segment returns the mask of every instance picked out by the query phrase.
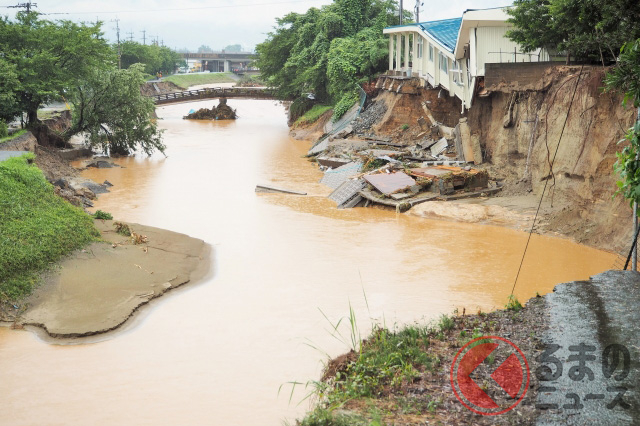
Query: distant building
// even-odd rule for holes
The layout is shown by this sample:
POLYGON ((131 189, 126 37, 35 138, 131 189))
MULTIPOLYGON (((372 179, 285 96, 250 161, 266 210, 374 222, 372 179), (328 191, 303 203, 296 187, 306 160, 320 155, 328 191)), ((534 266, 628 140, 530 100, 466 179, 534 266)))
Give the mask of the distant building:
POLYGON ((388 27, 382 31, 389 36, 389 70, 396 75, 421 78, 433 87, 441 87, 447 90, 450 96, 457 96, 462 102, 463 109, 471 107, 475 92, 482 83, 485 73, 485 64, 490 63, 549 61, 549 55, 541 50, 525 54, 519 45, 506 37, 506 33, 511 27, 504 7, 495 9, 469 10, 464 12, 462 18, 458 18, 388 27))

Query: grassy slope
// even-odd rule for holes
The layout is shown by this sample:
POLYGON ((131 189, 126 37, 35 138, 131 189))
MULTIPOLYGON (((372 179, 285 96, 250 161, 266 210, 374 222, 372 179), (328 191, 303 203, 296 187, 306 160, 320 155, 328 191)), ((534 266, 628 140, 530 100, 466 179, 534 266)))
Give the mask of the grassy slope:
POLYGON ((324 113, 332 108, 332 106, 324 105, 314 105, 311 110, 308 111, 295 122, 296 125, 304 125, 311 124, 318 120, 324 113))
POLYGON ((204 84, 233 82, 237 81, 231 77, 229 73, 204 73, 202 74, 177 74, 164 78, 165 81, 169 81, 184 89, 186 89, 191 86, 204 84))
POLYGON ((10 136, 4 137, 6 138, 0 138, 0 143, 3 143, 9 141, 18 137, 26 133, 26 130, 22 129, 10 136))
POLYGON ((15 301, 29 294, 32 290, 37 278, 37 273, 70 252, 95 239, 99 234, 93 224, 93 219, 82 210, 72 205, 55 195, 53 186, 46 181, 40 169, 28 163, 26 157, 19 157, 0 162, 0 301, 15 301))

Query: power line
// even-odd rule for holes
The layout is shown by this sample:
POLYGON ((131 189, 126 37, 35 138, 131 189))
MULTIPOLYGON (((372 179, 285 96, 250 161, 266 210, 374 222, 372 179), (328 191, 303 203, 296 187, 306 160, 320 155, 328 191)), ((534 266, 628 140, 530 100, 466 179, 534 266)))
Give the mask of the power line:
POLYGON ((133 10, 101 11, 79 12, 61 12, 41 13, 44 15, 70 15, 93 14, 113 14, 136 13, 166 12, 175 11, 183 11, 200 10, 229 8, 246 7, 269 6, 274 5, 298 3, 307 3, 312 2, 323 1, 325 0, 288 0, 288 1, 257 3, 250 3, 229 5, 209 6, 182 8, 145 9, 133 10))
POLYGON ((28 13, 31 11, 31 7, 37 7, 37 3, 31 3, 30 1, 26 3, 20 3, 16 5, 10 6, 5 6, 3 7, 12 8, 22 8, 26 9, 27 14, 28 13))
MULTIPOLYGON (((514 282, 511 292, 512 297, 520 274, 535 225, 541 206, 548 183, 552 179, 548 177, 545 182, 538 206, 530 229, 525 247, 514 282)), ((583 71, 584 63, 581 67, 580 72, 576 79, 576 82, 568 109, 558 141, 553 157, 550 163, 550 173, 553 174, 553 165, 555 161, 566 125, 568 120, 570 111, 576 94, 578 85, 583 71)))

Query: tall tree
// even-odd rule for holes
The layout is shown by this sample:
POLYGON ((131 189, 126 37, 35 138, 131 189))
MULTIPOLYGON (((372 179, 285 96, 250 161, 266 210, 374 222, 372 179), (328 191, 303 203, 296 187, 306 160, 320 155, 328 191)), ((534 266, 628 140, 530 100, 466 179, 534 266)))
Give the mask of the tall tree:
POLYGON ((91 24, 79 24, 69 21, 52 22, 39 19, 37 12, 19 12, 14 23, 6 18, 0 20, 0 48, 5 60, 13 65, 20 85, 16 93, 18 109, 27 113, 27 121, 30 125, 37 123, 37 110, 42 104, 58 99, 73 84, 87 75, 94 69, 112 64, 115 58, 101 31, 101 23, 91 24))
POLYGON ((288 99, 298 98, 312 92, 318 101, 334 103, 353 99, 353 92, 356 84, 385 69, 388 40, 381 32, 385 26, 397 24, 397 2, 389 0, 336 0, 332 4, 319 8, 312 8, 303 14, 291 13, 277 20, 277 25, 265 41, 256 47, 257 59, 256 63, 262 74, 273 86, 278 87, 280 96, 288 99))
POLYGON ((143 64, 133 64, 128 69, 118 70, 114 68, 108 69, 96 69, 83 81, 74 87, 71 93, 73 120, 72 127, 64 134, 67 138, 75 134, 82 133, 91 146, 99 147, 108 154, 126 155, 138 148, 150 155, 155 149, 164 153, 165 146, 162 142, 161 132, 152 118, 154 111, 154 102, 149 98, 141 95, 140 87, 144 82, 143 64))

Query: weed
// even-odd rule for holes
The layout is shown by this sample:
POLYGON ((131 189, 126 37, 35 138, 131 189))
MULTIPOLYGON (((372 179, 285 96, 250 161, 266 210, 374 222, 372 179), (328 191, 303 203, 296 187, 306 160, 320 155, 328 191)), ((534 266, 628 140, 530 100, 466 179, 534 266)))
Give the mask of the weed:
POLYGON ((405 123, 405 125, 404 123, 401 127, 401 130, 404 131, 408 130, 410 126, 409 125, 405 123))
POLYGON ((438 328, 443 332, 448 331, 454 328, 455 324, 453 318, 443 314, 440 318, 438 325, 438 328))
POLYGON ((102 211, 103 210, 97 210, 93 215, 95 219, 106 220, 111 220, 114 218, 113 217, 110 213, 102 211))
POLYGON ((370 424, 365 418, 355 415, 350 415, 343 413, 336 413, 330 409, 318 407, 313 412, 309 413, 299 422, 299 426, 369 426, 370 424))
POLYGON ((114 222, 113 224, 117 233, 124 236, 131 236, 131 230, 129 226, 128 225, 121 222, 114 222))
POLYGON ((3 143, 9 141, 22 135, 26 133, 28 131, 24 129, 21 129, 9 136, 1 137, 0 139, 0 143, 3 143))
POLYGON ((511 311, 518 312, 523 309, 522 305, 516 297, 515 295, 510 295, 507 303, 505 306, 506 309, 511 311))
POLYGON ((299 118, 296 120, 295 125, 304 125, 311 124, 318 120, 324 113, 332 108, 330 105, 314 105, 312 108, 299 118))
POLYGON ((0 243, 0 301, 17 301, 31 293, 37 281, 38 273, 70 252, 81 247, 97 238, 99 234, 94 226, 92 218, 80 209, 66 202, 55 194, 53 186, 47 182, 41 170, 28 162, 35 158, 32 153, 24 156, 9 159, 0 163, 0 243))

